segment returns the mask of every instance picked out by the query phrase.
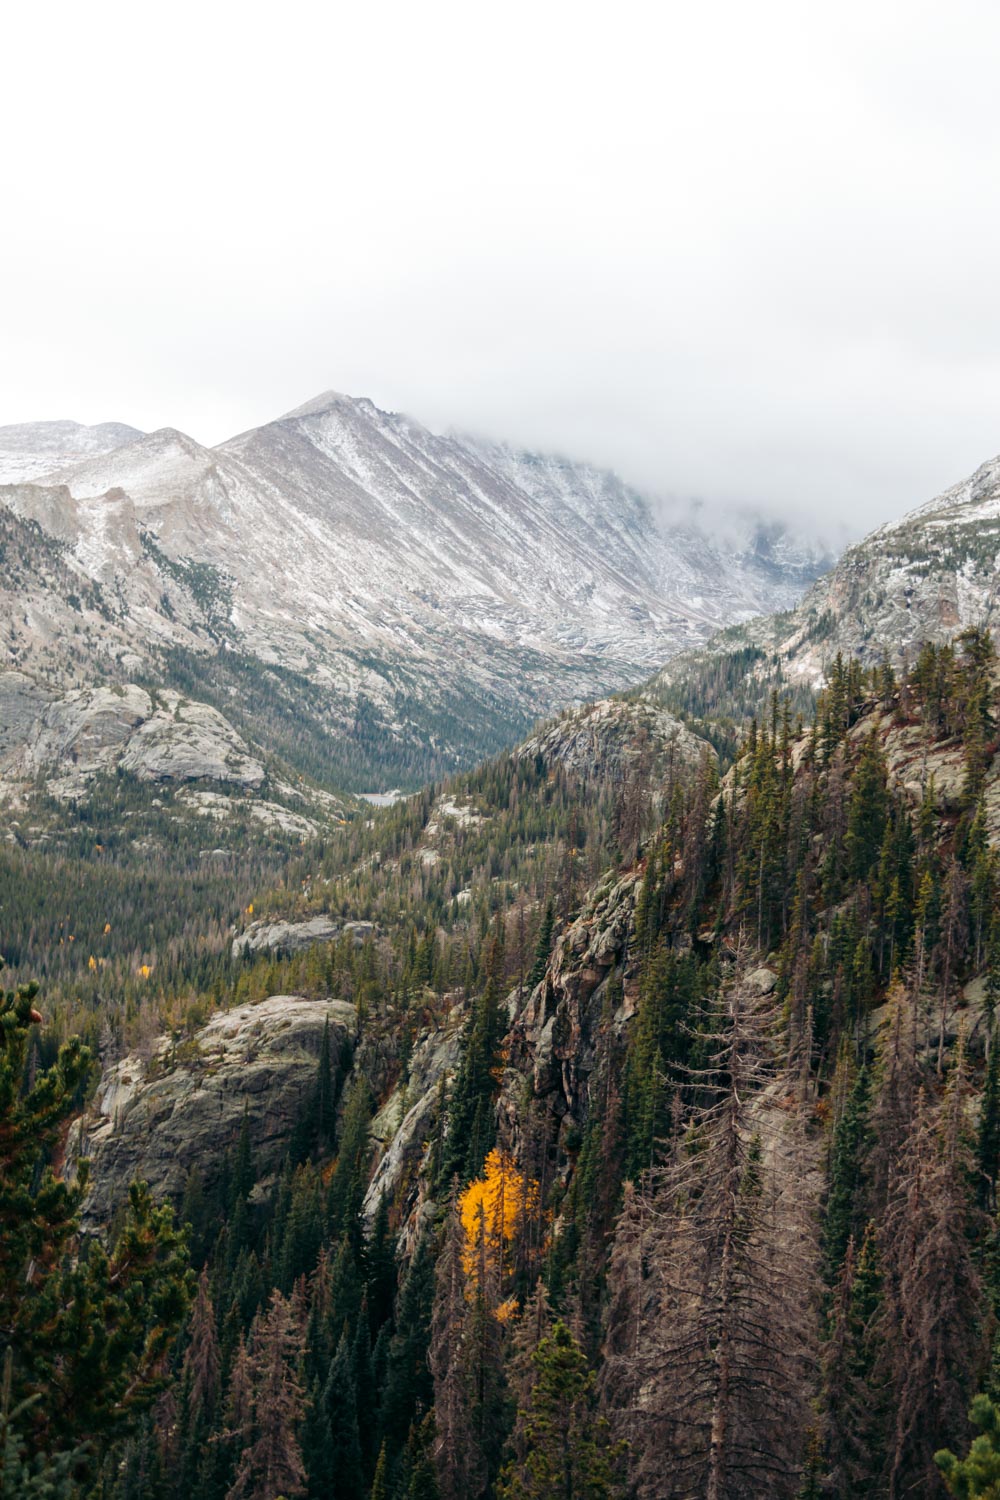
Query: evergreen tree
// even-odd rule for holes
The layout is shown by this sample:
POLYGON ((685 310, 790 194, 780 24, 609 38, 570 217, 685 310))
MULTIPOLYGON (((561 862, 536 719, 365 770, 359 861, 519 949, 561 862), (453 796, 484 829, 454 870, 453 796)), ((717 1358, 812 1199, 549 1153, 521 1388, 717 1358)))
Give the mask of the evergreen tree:
POLYGON ((504 961, 502 935, 499 929, 491 940, 488 953, 486 982, 481 994, 473 1000, 471 1013, 463 1033, 462 1054, 451 1095, 447 1139, 443 1155, 442 1170, 447 1180, 457 1172, 463 1181, 478 1174, 493 1143, 495 1128, 493 1101, 496 1092, 500 1045, 504 1029, 504 1019, 501 1008, 504 961))
POLYGON ((372 1113, 371 1093, 365 1078, 359 1078, 354 1083, 347 1098, 336 1165, 328 1196, 328 1212, 330 1231, 333 1236, 348 1235, 356 1254, 360 1259, 362 1244, 360 1214, 367 1186, 371 1147, 369 1129, 372 1113))
POLYGON ((12 1350, 8 1347, 0 1377, 0 1500, 77 1500, 80 1491, 73 1474, 84 1456, 82 1450, 68 1450, 49 1458, 39 1455, 29 1456, 27 1443, 20 1434, 19 1424, 27 1424, 31 1408, 41 1398, 37 1395, 26 1399, 17 1406, 12 1406, 12 1350))
POLYGON ((352 1353, 346 1331, 341 1337, 322 1389, 311 1410, 306 1432, 305 1457, 308 1473, 308 1493, 312 1500, 368 1500, 358 1423, 357 1394, 352 1353))
POLYGON ((862 1068, 858 1072, 834 1131, 830 1162, 830 1186, 823 1232, 824 1263, 828 1279, 833 1280, 839 1271, 849 1241, 858 1234, 860 1227, 859 1209, 862 1168, 867 1140, 867 1124, 869 1097, 867 1069, 862 1068))
POLYGON ((89 1056, 77 1039, 65 1045, 50 1068, 35 1068, 33 1083, 25 1087, 31 1027, 42 1019, 34 1007, 35 986, 0 993, 0 1328, 10 1352, 6 1380, 8 1420, 21 1424, 16 1444, 9 1438, 9 1457, 34 1474, 49 1464, 55 1473, 66 1469, 59 1456, 88 1444, 86 1465, 97 1460, 112 1437, 126 1433, 164 1387, 166 1355, 186 1313, 191 1282, 183 1236, 173 1227, 171 1211, 155 1207, 144 1184, 132 1184, 119 1233, 109 1250, 92 1243, 86 1255, 79 1254, 76 1213, 88 1180, 84 1163, 73 1187, 55 1176, 48 1162, 89 1067, 89 1056))
POLYGON ((412 1423, 421 1421, 433 1403, 433 1386, 428 1356, 435 1285, 434 1249, 431 1234, 424 1233, 416 1246, 399 1297, 395 1330, 388 1345, 384 1395, 380 1411, 381 1431, 392 1460, 406 1444, 412 1423))
POLYGON ((249 1363, 251 1441, 244 1447, 226 1500, 291 1500, 306 1493, 306 1473, 298 1435, 304 1412, 304 1395, 298 1371, 303 1339, 292 1306, 275 1290, 268 1309, 254 1324, 249 1363))
POLYGON ((887 823, 888 805, 885 764, 877 731, 873 730, 864 743, 858 767, 852 780, 845 844, 848 876, 855 881, 864 879, 878 859, 887 823))
POLYGON ((533 965, 528 977, 528 989, 534 989, 544 978, 549 958, 554 927, 554 904, 550 898, 547 902, 537 940, 533 965))
POLYGON ((371 1333, 374 1339, 384 1323, 391 1321, 396 1280, 395 1248, 389 1222, 389 1208, 387 1195, 381 1194, 370 1233, 364 1247, 364 1274, 371 1333))
POLYGON ((934 1460, 943 1477, 949 1492, 960 1500, 1000 1500, 1000 1410, 987 1396, 980 1394, 974 1400, 969 1414, 970 1422, 981 1430, 974 1439, 965 1459, 959 1460, 949 1449, 935 1453, 934 1460))
POLYGON ((429 1355, 434 1387, 435 1436, 434 1455, 437 1478, 442 1500, 475 1500, 486 1483, 487 1464, 478 1441, 473 1412, 474 1399, 470 1370, 470 1311, 463 1268, 466 1238, 458 1208, 456 1183, 445 1219, 444 1239, 435 1273, 436 1284, 429 1355))
POLYGON ((581 1349, 566 1325, 559 1320, 540 1342, 531 1357, 534 1373, 524 1408, 519 1409, 513 1442, 518 1454, 504 1467, 497 1489, 498 1500, 551 1500, 557 1496, 572 1500, 608 1500, 621 1493, 613 1470, 620 1451, 612 1448, 607 1421, 597 1415, 593 1396, 594 1378, 581 1349))

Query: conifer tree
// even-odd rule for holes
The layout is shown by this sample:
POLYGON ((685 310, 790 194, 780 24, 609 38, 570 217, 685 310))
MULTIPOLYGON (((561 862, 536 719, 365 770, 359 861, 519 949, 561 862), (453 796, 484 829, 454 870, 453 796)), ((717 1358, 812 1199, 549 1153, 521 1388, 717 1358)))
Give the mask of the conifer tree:
POLYGON ((554 904, 550 898, 546 905, 536 944, 533 966, 529 974, 527 984, 529 989, 532 989, 543 980, 549 960, 554 923, 554 904))
POLYGON ((835 1278, 842 1263, 849 1241, 859 1233, 861 1216, 859 1210, 862 1166, 867 1142, 867 1121, 869 1105, 869 1082, 866 1068, 861 1068, 857 1074, 841 1115, 835 1127, 830 1158, 830 1187, 823 1233, 824 1270, 831 1281, 835 1278))
POLYGON ((266 1313, 259 1316, 253 1329, 249 1358, 250 1397, 249 1406, 251 1440, 243 1449, 226 1500, 291 1500, 306 1493, 306 1473, 298 1435, 304 1413, 304 1394, 298 1371, 303 1336, 290 1303, 276 1290, 266 1313))
POLYGON ((880 1250, 886 1293, 874 1330, 879 1355, 875 1369, 891 1393, 892 1420, 883 1479, 887 1496, 893 1500, 935 1482, 934 1454, 946 1438, 964 1430, 965 1411, 985 1365, 983 1289, 972 1246, 976 1212, 970 1198, 971 1156, 964 1129, 965 1076, 960 1057, 940 1111, 933 1110, 922 1095, 918 1101, 914 1123, 893 1173, 885 1218, 880 1228, 880 1250))
POLYGON ((973 1402, 969 1414, 970 1422, 981 1431, 974 1439, 966 1457, 960 1461, 949 1449, 942 1450, 936 1454, 934 1460, 943 1477, 949 1493, 961 1500, 997 1500, 1000 1495, 1000 1410, 985 1394, 979 1394, 973 1402))
POLYGON ((471 1012, 463 1034, 461 1059, 451 1094, 447 1137, 441 1170, 449 1179, 456 1171, 463 1181, 478 1174, 493 1142, 495 1131, 493 1101, 497 1086, 497 1070, 504 1023, 501 1009, 504 962, 502 928, 498 925, 488 947, 486 982, 481 994, 473 1000, 471 1012))
POLYGON ((388 1346, 384 1396, 380 1412, 381 1431, 392 1459, 401 1451, 414 1422, 420 1422, 433 1403, 433 1386, 428 1356, 435 1285, 434 1255, 431 1234, 425 1233, 417 1243, 399 1295, 395 1329, 388 1346))
POLYGON ((988 1210, 995 1208, 997 1179, 1000 1168, 1000 1048, 996 1046, 995 1023, 989 1026, 989 1052, 980 1108, 976 1147, 976 1159, 979 1175, 979 1195, 981 1206, 988 1210))
POLYGON ((582 1350, 565 1323, 558 1320, 532 1353, 533 1377, 523 1406, 518 1412, 514 1440, 516 1454, 503 1469, 497 1488, 498 1500, 551 1500, 557 1496, 572 1500, 610 1500, 620 1493, 613 1468, 621 1450, 612 1448, 607 1421, 596 1413, 593 1395, 594 1379, 582 1350))
POLYGON ((346 1329, 340 1339, 321 1391, 314 1395, 305 1430, 304 1455, 308 1476, 308 1493, 312 1500, 366 1500, 367 1495, 358 1422, 357 1396, 352 1352, 346 1329))
POLYGON ((882 1284, 874 1224, 869 1222, 859 1248, 850 1240, 839 1272, 830 1315, 830 1332, 822 1354, 824 1430, 830 1492, 841 1500, 852 1500, 861 1494, 874 1492, 875 1479, 882 1469, 888 1419, 881 1385, 875 1380, 874 1369, 877 1353, 872 1329, 882 1305, 882 1284))
POLYGON ((31 1027, 42 1020, 34 1005, 37 987, 24 986, 0 994, 0 1329, 11 1356, 8 1368, 8 1414, 17 1411, 25 1465, 62 1467, 59 1455, 88 1445, 83 1467, 97 1460, 110 1439, 127 1432, 165 1386, 167 1354, 186 1313, 191 1281, 183 1235, 174 1228, 172 1212, 156 1207, 143 1183, 132 1184, 119 1233, 109 1249, 94 1243, 85 1258, 78 1255, 76 1214, 89 1177, 84 1162, 73 1186, 55 1176, 48 1162, 90 1064, 89 1055, 77 1039, 65 1044, 52 1067, 35 1069, 33 1082, 26 1086, 31 1027))
POLYGON ((885 764, 877 731, 873 730, 865 739, 859 763, 852 779, 845 844, 848 876, 855 881, 865 879, 878 858, 887 823, 888 807, 885 764))
POLYGON ((445 1219, 444 1236, 436 1267, 436 1285, 429 1357, 434 1385, 435 1438, 434 1457, 441 1500, 474 1500, 481 1492, 486 1479, 486 1461, 478 1442, 473 1419, 473 1396, 469 1366, 471 1317, 466 1295, 464 1264, 466 1236, 458 1210, 456 1182, 445 1219))
POLYGON ((370 1493, 370 1500, 391 1500, 388 1475, 388 1462, 384 1444, 379 1452, 370 1493))
POLYGON ((800 1121, 793 1115, 776 1122, 766 1111, 753 1111, 753 1099, 775 1075, 773 1010, 756 1002, 746 984, 747 951, 743 949, 705 1034, 708 1065, 688 1081, 693 1102, 666 1163, 648 1174, 644 1193, 629 1195, 618 1232, 610 1275, 611 1294, 603 1387, 605 1407, 620 1436, 630 1441, 631 1480, 641 1500, 671 1500, 697 1492, 714 1500, 760 1493, 792 1497, 799 1483, 813 1361, 809 1292, 816 1251, 800 1121), (665 1450, 673 1456, 667 1467, 660 1458, 665 1450))
POLYGON ((383 1193, 380 1197, 370 1233, 364 1247, 364 1274, 369 1317, 372 1337, 376 1337, 383 1324, 390 1320, 392 1316, 396 1279, 394 1240, 389 1223, 389 1208, 387 1196, 383 1193))
POLYGON ((29 1456, 27 1444, 19 1429, 28 1424, 31 1409, 41 1398, 37 1395, 27 1398, 16 1406, 12 1406, 12 1351, 8 1346, 0 1374, 0 1500, 76 1500, 80 1493, 74 1474, 84 1456, 81 1450, 67 1450, 50 1458, 41 1455, 29 1456))
POLYGON ((347 1097, 338 1150, 337 1163, 328 1194, 328 1214, 330 1231, 333 1237, 347 1234, 358 1259, 362 1251, 361 1209, 367 1187, 371 1148, 369 1129, 372 1113, 371 1093, 366 1080, 362 1077, 356 1079, 347 1097))

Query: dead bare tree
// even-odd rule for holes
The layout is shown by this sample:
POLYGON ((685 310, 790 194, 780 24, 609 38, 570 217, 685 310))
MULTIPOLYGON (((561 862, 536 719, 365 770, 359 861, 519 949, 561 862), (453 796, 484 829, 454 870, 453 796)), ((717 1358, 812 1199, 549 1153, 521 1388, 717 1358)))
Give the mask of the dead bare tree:
POLYGON ((873 1325, 876 1379, 890 1392, 891 1422, 886 1437, 882 1493, 892 1500, 911 1494, 944 1495, 944 1487, 933 1460, 934 1452, 967 1432, 966 1410, 984 1367, 987 1352, 985 1295, 974 1251, 974 1239, 984 1226, 970 1189, 973 1164, 964 1126, 965 1073, 961 1047, 944 1102, 935 1108, 922 1092, 918 1095, 912 1125, 890 1178, 888 1205, 878 1235, 883 1284, 882 1308, 873 1325))
POLYGON ((805 1136, 796 1087, 779 1077, 775 1060, 782 1045, 777 1012, 748 985, 749 950, 741 943, 734 969, 700 1035, 708 1065, 689 1074, 669 1158, 627 1196, 613 1254, 602 1395, 607 1413, 630 1445, 631 1479, 640 1500, 749 1500, 757 1496, 792 1497, 798 1485, 815 1377, 816 1175, 805 1136))

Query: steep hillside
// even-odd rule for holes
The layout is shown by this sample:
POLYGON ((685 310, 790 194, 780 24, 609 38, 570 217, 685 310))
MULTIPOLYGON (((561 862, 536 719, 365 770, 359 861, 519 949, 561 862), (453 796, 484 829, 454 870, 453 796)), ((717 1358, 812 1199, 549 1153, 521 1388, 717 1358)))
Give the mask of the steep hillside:
MULTIPOLYGON (((95 669, 113 676, 126 658, 142 657, 150 681, 183 690, 243 716, 240 728, 309 771, 333 773, 356 790, 435 776, 510 742, 540 715, 638 680, 674 652, 703 640, 722 621, 750 617, 767 604, 791 604, 827 562, 820 550, 744 517, 663 513, 611 473, 453 436, 437 436, 409 418, 379 411, 371 402, 330 394, 210 450, 169 428, 122 443, 90 439, 93 452, 80 459, 83 437, 67 434, 61 451, 45 427, 32 462, 25 453, 18 486, 0 490, 0 503, 65 546, 66 564, 99 586, 109 625, 94 643, 95 669)), ((78 660, 61 660, 57 641, 27 631, 16 641, 21 669, 70 672, 73 685, 83 685, 78 660)))
POLYGON ((887 658, 897 666, 914 658, 923 642, 945 642, 966 627, 993 627, 1000 602, 1000 458, 983 464, 972 476, 893 523, 884 524, 846 552, 830 572, 813 584, 795 609, 729 627, 713 636, 703 649, 674 658, 654 678, 648 689, 673 709, 738 715, 760 706, 773 686, 792 691, 803 705, 823 683, 838 652, 871 665, 887 658))
POLYGON ((141 1159, 190 1220, 215 1307, 259 1339, 267 1297, 303 1298, 306 1355, 321 1372, 360 1344, 387 1373, 371 1406, 345 1375, 333 1407, 317 1377, 297 1432, 308 1473, 323 1462, 310 1423, 331 1424, 333 1452, 369 1431, 358 1494, 375 1484, 378 1453, 404 1495, 418 1461, 452 1500, 497 1494, 531 1452, 512 1404, 540 1398, 524 1354, 544 1363, 554 1338, 599 1384, 577 1413, 580 1462, 607 1464, 608 1494, 672 1500, 717 1489, 724 1496, 875 1493, 943 1494, 933 1453, 968 1444, 967 1402, 989 1375, 997 1278, 989 1252, 1000 1162, 1000 1081, 994 1000, 1000 980, 1000 755, 1000 670, 987 637, 971 633, 958 647, 926 648, 911 680, 855 667, 835 677, 812 728, 797 730, 783 704, 749 739, 720 786, 709 747, 678 755, 690 735, 648 704, 615 702, 567 716, 514 754, 356 826, 306 879, 255 914, 228 980, 229 1011, 209 1020, 202 1005, 109 1066, 85 1129, 95 1132, 94 1223, 108 1216, 141 1159), (650 768, 635 850, 625 815, 637 765, 650 768), (353 1043, 313 1045, 333 1000, 353 1043), (190 1122, 223 1109, 224 1132, 203 1137, 190 1122), (149 1119, 162 1122, 181 1159, 142 1132, 149 1119), (312 1064, 297 1038, 312 1018, 312 1064), (730 1434, 717 1452, 709 1437, 720 1422, 730 1434))

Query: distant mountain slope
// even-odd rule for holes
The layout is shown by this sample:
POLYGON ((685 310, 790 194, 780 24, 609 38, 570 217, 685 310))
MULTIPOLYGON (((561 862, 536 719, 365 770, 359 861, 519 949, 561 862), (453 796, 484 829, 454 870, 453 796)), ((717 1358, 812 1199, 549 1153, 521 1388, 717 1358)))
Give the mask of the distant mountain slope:
POLYGON ((51 471, 54 466, 79 462, 133 442, 143 435, 138 429, 119 423, 105 423, 89 426, 70 421, 50 421, 0 426, 0 484, 30 481, 51 471))
POLYGON ((795 609, 723 629, 697 651, 676 656, 654 678, 649 688, 663 703, 698 714, 714 711, 735 714, 758 705, 773 684, 808 694, 822 685, 829 664, 839 651, 871 664, 886 657, 899 664, 925 641, 943 642, 971 624, 995 628, 1000 617, 1000 456, 982 465, 973 475, 894 522, 882 526, 847 551, 834 568, 811 587, 795 609))
MULTIPOLYGON (((279 419, 209 449, 171 428, 114 442, 115 427, 81 458, 79 433, 52 442, 43 423, 28 484, 0 493, 9 508, 63 542, 70 563, 102 587, 109 614, 152 673, 233 710, 235 700, 254 736, 285 753, 296 739, 312 772, 336 771, 360 789, 374 781, 421 780, 510 742, 529 722, 566 704, 636 682, 664 659, 705 639, 718 624, 791 603, 827 563, 820 550, 750 519, 691 517, 668 519, 609 472, 461 437, 436 435, 408 417, 379 411, 371 402, 328 393, 279 419), (37 456, 50 452, 51 465, 39 474, 37 456)), ((102 649, 110 672, 121 651, 110 630, 102 649)), ((58 671, 58 650, 48 641, 43 665, 58 671)), ((15 664, 31 670, 30 641, 15 664)), ((31 435, 18 428, 25 454, 31 435)))

